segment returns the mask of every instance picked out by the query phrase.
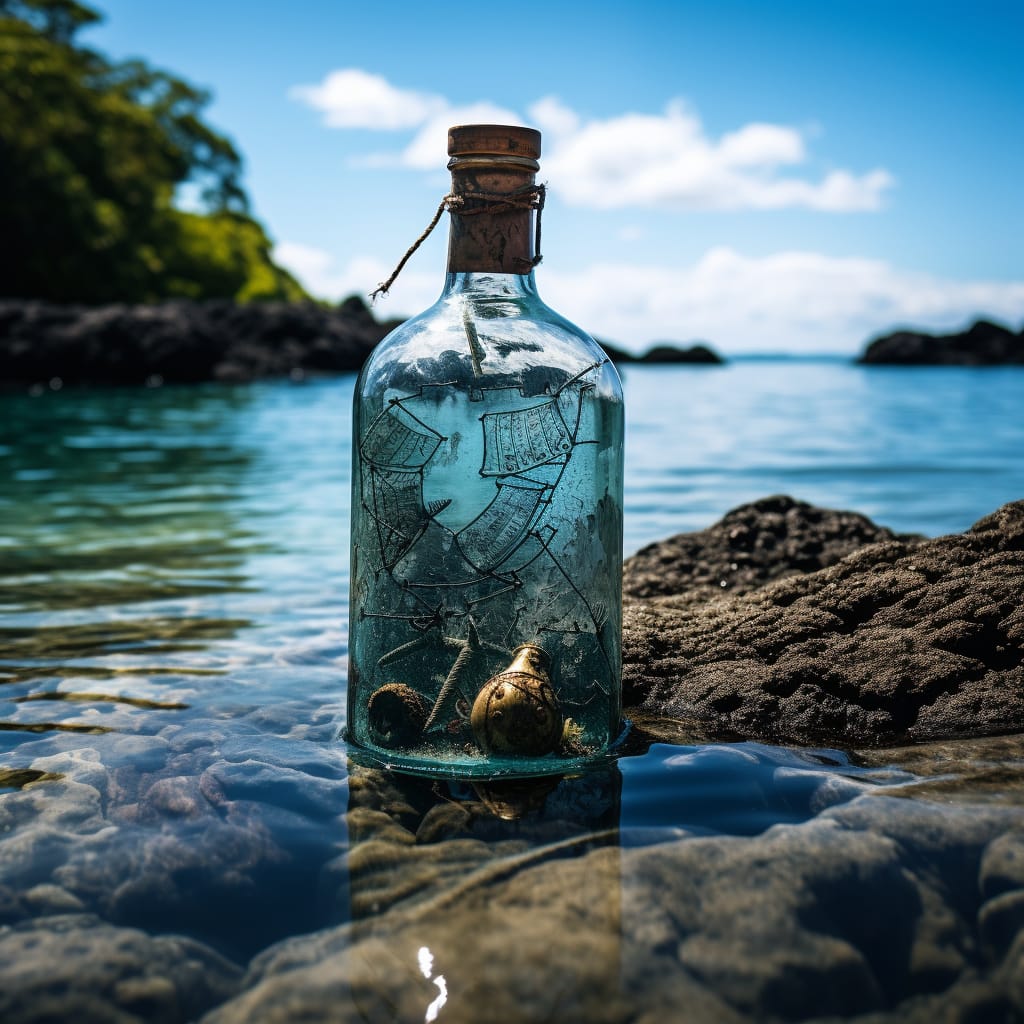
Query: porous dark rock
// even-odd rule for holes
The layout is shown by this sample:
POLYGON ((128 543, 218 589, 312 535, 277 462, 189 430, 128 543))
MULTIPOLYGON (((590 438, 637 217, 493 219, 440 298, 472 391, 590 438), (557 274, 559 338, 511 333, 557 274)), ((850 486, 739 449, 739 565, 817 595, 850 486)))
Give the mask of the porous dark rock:
POLYGON ((925 332, 902 330, 887 334, 870 341, 857 361, 862 364, 936 365, 987 366, 994 365, 1024 365, 1024 330, 1015 333, 1007 327, 985 320, 979 320, 966 330, 945 335, 936 335, 925 332))
MULTIPOLYGON (((927 540, 879 538, 825 568, 780 579, 744 593, 709 598, 706 575, 697 574, 699 601, 686 591, 627 601, 624 616, 624 700, 643 711, 698 722, 707 736, 756 738, 776 742, 870 746, 948 737, 993 735, 1024 730, 1024 502, 1014 502, 981 520, 965 533, 927 540)), ((627 566, 626 594, 650 592, 657 551, 627 566)), ((788 513, 809 523, 787 531, 798 537, 814 536, 811 521, 828 517, 824 512, 791 505, 788 513)), ((752 508, 729 514, 750 523, 749 550, 764 547, 752 508)), ((685 588, 695 570, 668 560, 662 572, 685 588)), ((797 542, 791 566, 761 569, 768 578, 804 565, 802 544, 797 542)), ((868 523, 854 524, 867 541, 874 532, 868 523)), ((675 540, 674 548, 684 559, 691 545, 675 540)), ((729 529, 719 524, 710 535, 728 538, 729 529)), ((756 583, 757 563, 744 582, 756 583)))
POLYGON ((702 602, 726 592, 731 595, 748 593, 777 578, 814 571, 832 565, 864 545, 884 541, 921 539, 915 535, 899 535, 858 513, 820 508, 781 494, 736 507, 711 527, 701 531, 680 534, 645 547, 625 561, 623 588, 626 597, 645 598, 668 595, 702 602))
POLYGON ((335 307, 306 303, 249 303, 176 300, 150 305, 64 306, 35 301, 0 300, 0 387, 50 386, 51 381, 66 385, 131 385, 198 382, 211 380, 240 381, 279 376, 303 377, 308 374, 358 370, 376 343, 395 325, 395 321, 379 322, 357 296, 335 307))

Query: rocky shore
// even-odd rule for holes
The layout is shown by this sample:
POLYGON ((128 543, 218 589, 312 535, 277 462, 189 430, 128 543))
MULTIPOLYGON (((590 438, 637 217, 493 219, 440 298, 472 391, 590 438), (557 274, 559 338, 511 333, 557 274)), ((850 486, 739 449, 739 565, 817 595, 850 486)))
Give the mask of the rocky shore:
POLYGON ((856 362, 866 365, 944 365, 977 366, 1024 365, 1024 329, 1015 333, 1005 326, 980 319, 965 331, 943 335, 907 330, 896 331, 870 341, 856 362))
POLYGON ((740 507, 703 534, 680 536, 644 549, 625 563, 624 702, 654 714, 695 722, 704 736, 756 738, 773 742, 867 746, 962 736, 980 736, 1024 730, 1024 501, 1006 505, 962 534, 929 540, 892 534, 859 515, 816 508, 783 496, 740 507))
POLYGON ((862 516, 773 496, 734 510, 709 529, 652 545, 626 562, 625 669, 628 711, 637 721, 630 747, 617 764, 527 791, 406 778, 347 763, 335 736, 340 707, 283 704, 217 718, 164 719, 152 730, 27 735, 20 767, 0 776, 0 1019, 11 1024, 57 1020, 226 1024, 419 1020, 504 1024, 598 1024, 765 1021, 878 1024, 1020 1020, 1024 1002, 1024 501, 1004 506, 962 534, 933 539, 895 534, 862 516), (742 812, 735 828, 707 810, 728 800, 742 812))
MULTIPOLYGON (((354 296, 334 307, 312 303, 254 303, 170 301, 152 305, 64 306, 35 301, 0 300, 0 388, 15 389, 75 386, 157 385, 209 381, 240 382, 277 377, 301 379, 309 375, 358 371, 375 345, 401 320, 378 320, 360 298, 354 296)), ((670 345, 657 346, 639 357, 609 344, 608 353, 615 363, 722 363, 722 359, 704 345, 681 348, 670 345)))
POLYGON ((307 374, 358 370, 371 349, 396 323, 377 321, 362 300, 353 297, 335 308, 315 304, 206 302, 172 301, 151 305, 66 306, 0 299, 0 384, 7 387, 46 386, 57 380, 60 386, 152 385, 209 381, 241 382, 267 377, 301 377, 307 374))

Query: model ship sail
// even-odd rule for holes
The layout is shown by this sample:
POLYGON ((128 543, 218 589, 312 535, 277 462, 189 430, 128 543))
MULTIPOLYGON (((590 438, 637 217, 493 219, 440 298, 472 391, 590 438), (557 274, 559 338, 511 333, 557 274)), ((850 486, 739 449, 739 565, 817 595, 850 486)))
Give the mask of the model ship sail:
POLYGON ((390 570, 416 542, 424 531, 431 517, 447 505, 447 501, 433 502, 429 508, 423 504, 423 468, 434 455, 444 438, 413 415, 397 401, 393 401, 370 425, 360 445, 361 456, 369 464, 373 517, 376 523, 383 565, 390 570))
POLYGON ((429 517, 423 503, 422 488, 422 475, 418 472, 400 472, 371 469, 373 508, 383 564, 391 569, 416 541, 425 528, 429 517))
POLYGON ((526 537, 533 522, 546 488, 544 484, 514 478, 497 482, 497 494, 480 515, 456 534, 459 547, 469 563, 482 572, 490 572, 504 561, 526 537))
MULTIPOLYGON (((577 441, 565 420, 556 395, 523 407, 482 414, 480 420, 484 444, 479 476, 494 480, 495 492, 488 506, 455 534, 455 548, 472 574, 462 578, 450 565, 451 585, 468 585, 498 570, 525 544, 552 498, 577 441)), ((434 516, 450 503, 446 500, 424 505, 424 482, 430 463, 446 438, 423 421, 405 404, 417 396, 392 400, 370 425, 360 445, 360 453, 368 469, 368 507, 373 513, 383 565, 389 571, 395 568, 423 536, 434 516)), ((428 586, 427 580, 415 577, 406 581, 409 586, 428 586)))
POLYGON ((482 476, 501 476, 520 473, 568 455, 572 447, 572 438, 559 410, 556 398, 527 408, 483 414, 484 452, 483 464, 480 471, 482 476))
POLYGON ((431 459, 444 438, 410 413, 398 402, 394 402, 380 413, 369 427, 362 441, 360 449, 362 456, 375 468, 389 470, 420 470, 431 459))

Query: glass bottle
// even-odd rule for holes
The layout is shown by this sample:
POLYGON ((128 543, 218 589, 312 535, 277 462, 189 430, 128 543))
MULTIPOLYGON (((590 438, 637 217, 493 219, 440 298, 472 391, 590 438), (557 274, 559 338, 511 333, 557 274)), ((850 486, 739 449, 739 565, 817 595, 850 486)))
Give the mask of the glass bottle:
POLYGON ((618 372, 596 342, 541 302, 534 282, 536 222, 544 191, 536 186, 541 134, 522 127, 473 125, 451 128, 448 143, 452 184, 448 270, 442 295, 430 309, 402 324, 378 345, 361 372, 355 391, 347 740, 357 758, 402 769, 466 776, 536 775, 561 772, 606 754, 621 732, 621 619, 623 404, 618 372))

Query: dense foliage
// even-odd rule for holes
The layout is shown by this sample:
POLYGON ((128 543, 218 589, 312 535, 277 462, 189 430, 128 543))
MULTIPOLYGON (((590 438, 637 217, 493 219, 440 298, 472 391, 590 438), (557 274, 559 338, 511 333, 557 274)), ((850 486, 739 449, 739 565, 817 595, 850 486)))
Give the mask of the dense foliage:
POLYGON ((169 297, 260 299, 298 299, 305 296, 297 282, 271 259, 271 244, 260 224, 249 215, 247 200, 240 183, 241 160, 231 143, 202 122, 201 113, 209 98, 202 90, 140 61, 116 63, 77 42, 78 30, 100 19, 97 12, 72 0, 0 0, 0 295, 78 302, 149 301, 169 297), (202 213, 184 212, 173 205, 179 189, 186 184, 200 197, 202 213))

